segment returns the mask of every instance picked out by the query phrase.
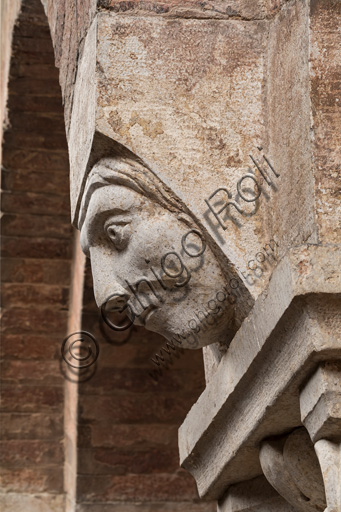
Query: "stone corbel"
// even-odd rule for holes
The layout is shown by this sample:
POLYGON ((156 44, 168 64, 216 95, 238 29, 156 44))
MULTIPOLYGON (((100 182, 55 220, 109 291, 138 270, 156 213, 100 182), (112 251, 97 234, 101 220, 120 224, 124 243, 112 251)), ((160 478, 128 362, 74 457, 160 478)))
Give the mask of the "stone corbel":
POLYGON ((195 477, 200 497, 218 500, 218 512, 340 512, 340 361, 340 280, 339 273, 333 262, 330 248, 310 247, 293 249, 277 266, 267 289, 257 300, 254 307, 211 374, 205 390, 194 405, 179 430, 180 464, 195 477))
POLYGON ((308 433, 304 428, 298 428, 288 435, 264 440, 261 444, 260 453, 260 461, 263 472, 269 482, 273 487, 289 504, 293 506, 296 512, 321 512, 325 509, 326 503, 323 480, 318 460, 308 433))
POLYGON ((302 422, 308 431, 316 452, 322 471, 325 489, 327 505, 325 512, 340 512, 341 508, 341 362, 325 362, 321 364, 303 388, 300 395, 300 406, 302 422))
POLYGON ((301 419, 306 429, 296 429, 289 435, 266 439, 262 442, 260 450, 260 460, 263 472, 269 482, 286 501, 292 505, 297 512, 340 512, 341 506, 341 365, 339 361, 321 363, 302 389, 300 396, 300 403, 301 419))

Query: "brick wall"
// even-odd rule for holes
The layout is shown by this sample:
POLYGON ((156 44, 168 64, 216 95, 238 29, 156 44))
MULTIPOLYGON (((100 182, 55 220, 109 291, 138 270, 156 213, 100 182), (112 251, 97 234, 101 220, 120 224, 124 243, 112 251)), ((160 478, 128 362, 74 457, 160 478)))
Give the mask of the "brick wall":
POLYGON ((63 484, 63 421, 64 381, 59 369, 60 342, 66 334, 73 233, 69 218, 68 160, 61 95, 48 25, 40 1, 25 1, 13 37, 13 53, 10 71, 8 106, 10 126, 4 136, 2 184, 2 304, 3 308, 2 325, 2 451, 4 506, 5 512, 63 510, 64 495, 63 484))

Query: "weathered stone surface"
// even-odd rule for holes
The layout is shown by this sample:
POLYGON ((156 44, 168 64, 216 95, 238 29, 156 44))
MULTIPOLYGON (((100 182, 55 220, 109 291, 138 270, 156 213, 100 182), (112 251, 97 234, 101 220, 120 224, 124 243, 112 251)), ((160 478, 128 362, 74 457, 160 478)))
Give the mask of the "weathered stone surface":
MULTIPOLYGON (((228 240, 227 234, 238 231, 231 221, 228 233, 218 234, 212 227, 216 222, 213 216, 207 224, 203 216, 207 208, 205 201, 218 187, 225 186, 232 190, 251 162, 249 155, 263 140, 263 114, 262 101, 263 59, 266 38, 266 22, 171 20, 160 18, 122 18, 103 13, 97 17, 98 44, 94 39, 95 25, 88 34, 75 90, 75 108, 72 119, 69 140, 71 163, 71 192, 73 217, 77 223, 79 195, 87 169, 94 131, 122 144, 149 165, 155 174, 170 187, 173 191, 205 225, 214 244, 217 236, 223 251, 234 264, 241 263, 241 255, 232 237, 228 240), (94 69, 94 51, 98 61, 97 70, 94 69), (248 123, 239 123, 240 118, 248 119, 248 123), (89 96, 84 97, 83 92, 86 87, 89 96)), ((251 221, 243 223, 242 244, 248 239, 249 250, 256 253, 261 241, 255 233, 255 225, 251 221)), ((92 158, 98 158, 107 150, 100 139, 95 138, 92 149, 92 158)), ((110 154, 116 153, 114 143, 110 154)))
POLYGON ((327 512, 339 512, 341 505, 341 490, 340 486, 341 470, 341 445, 340 441, 332 441, 328 439, 321 439, 315 443, 315 450, 318 456, 323 476, 327 501, 327 512))
POLYGON ((340 53, 341 37, 339 29, 341 16, 341 6, 339 2, 323 0, 311 2, 310 9, 310 67, 312 114, 314 178, 315 184, 316 216, 319 238, 323 243, 340 243, 340 203, 341 157, 340 150, 341 142, 340 127, 341 123, 340 92, 340 66, 341 62, 340 53))
POLYGON ((302 421, 308 430, 314 444, 320 439, 329 439, 334 440, 341 436, 341 363, 337 361, 330 363, 321 364, 302 391, 300 397, 300 404, 302 421))
POLYGON ((326 507, 326 502, 322 475, 318 459, 314 450, 314 446, 307 431, 304 429, 297 429, 287 436, 263 439, 260 450, 260 460, 263 472, 267 479, 278 492, 298 512, 323 512, 326 507))
POLYGON ((230 1, 228 6, 223 2, 219 0, 210 0, 205 2, 201 2, 197 0, 188 0, 182 1, 176 0, 160 1, 152 2, 136 0, 128 2, 124 0, 98 0, 98 7, 101 9, 108 9, 114 12, 131 12, 135 15, 139 13, 166 15, 173 17, 196 18, 211 18, 218 19, 222 18, 243 19, 261 19, 274 14, 278 9, 281 3, 276 0, 265 1, 259 0, 251 3, 244 0, 234 0, 230 1))
POLYGON ((318 368, 308 381, 302 390, 300 397, 300 405, 302 421, 306 427, 314 444, 321 468, 325 487, 327 506, 327 512, 335 512, 339 510, 341 506, 341 492, 339 483, 341 474, 341 361, 334 361, 320 364, 318 368))
MULTIPOLYGON (((113 189, 111 198, 103 185, 112 183, 132 188, 142 195, 133 207, 142 214, 141 222, 150 226, 151 239, 139 232, 139 256, 149 261, 149 255, 142 254, 144 246, 149 252, 152 245, 151 226, 157 226, 151 210, 162 216, 150 199, 177 204, 182 214, 190 215, 222 267, 226 269, 225 281, 232 275, 246 294, 235 307, 235 319, 225 317, 226 340, 215 329, 208 329, 205 339, 199 339, 198 347, 217 342, 228 342, 247 314, 253 301, 264 288, 272 272, 271 264, 257 265, 270 257, 262 252, 265 234, 279 248, 272 256, 276 262, 287 249, 307 241, 316 243, 319 237, 314 219, 314 180, 310 172, 312 161, 309 58, 310 54, 309 7, 307 2, 265 5, 266 16, 222 20, 142 15, 146 6, 136 5, 136 14, 124 16, 113 14, 118 4, 105 2, 94 20, 85 40, 74 91, 74 105, 68 139, 71 165, 71 208, 74 223, 85 231, 82 235, 84 249, 92 258, 97 305, 103 305, 113 293, 131 307, 134 300, 125 285, 127 272, 144 281, 146 268, 137 261, 128 261, 130 252, 120 248, 120 256, 109 260, 121 269, 115 278, 108 278, 109 264, 104 261, 109 255, 108 248, 102 237, 103 226, 86 228, 101 208, 109 209, 109 203, 121 209, 124 193, 122 187, 113 189), (246 178, 254 181, 254 190, 240 188, 246 178), (262 211, 259 198, 262 193, 269 213, 262 211), (287 116, 288 106, 293 111, 300 111, 300 116, 287 116), (268 8, 280 9, 274 18, 269 15, 268 8), (237 197, 230 193, 232 183, 238 191, 237 197), (245 201, 247 209, 243 210, 239 201, 245 201), (278 242, 271 238, 275 231, 278 242), (102 185, 104 190, 92 192, 102 185)), ((155 310, 148 317, 148 328, 164 335, 170 340, 181 324, 187 324, 186 304, 179 313, 175 306, 172 329, 168 317, 161 318, 155 310)), ((213 288, 217 289, 216 272, 208 268, 205 273, 213 288)), ((126 245, 132 229, 136 240, 139 227, 124 227, 126 245)), ((175 244, 167 225, 162 228, 175 244)), ((162 230, 161 224, 157 227, 159 237, 162 230)), ((246 5, 239 3, 240 13, 246 5)), ((210 288, 205 282, 201 290, 210 288)), ((193 304, 199 301, 192 295, 193 304)))
POLYGON ((220 501, 218 505, 218 512, 253 512, 256 510, 263 512, 295 512, 293 508, 280 496, 276 492, 263 476, 261 476, 254 479, 230 486, 226 495, 220 501))
POLYGON ((212 498, 219 498, 228 485, 255 477, 261 474, 258 458, 258 446, 262 438, 301 426, 299 406, 299 387, 314 367, 313 353, 318 360, 338 352, 341 324, 339 291, 340 283, 339 267, 335 265, 335 255, 323 248, 310 247, 308 258, 304 247, 300 254, 298 249, 283 259, 273 273, 269 288, 259 297, 253 310, 235 337, 202 395, 193 407, 179 431, 179 443, 182 465, 195 476, 200 494, 212 498), (319 273, 314 284, 312 270, 302 273, 299 280, 296 276, 298 259, 305 269, 313 269, 310 263, 319 256, 326 273, 323 278, 319 273), (316 293, 315 288, 320 289, 323 282, 323 291, 331 295, 322 302, 318 297, 309 299, 309 294, 316 293), (293 301, 294 297, 302 294, 308 298, 302 302, 293 301), (331 311, 329 324, 327 311, 331 311))
POLYGON ((264 210, 264 224, 269 225, 278 238, 281 248, 299 245, 305 243, 316 243, 318 239, 314 215, 315 204, 314 199, 314 181, 312 173, 311 116, 309 62, 310 54, 309 13, 309 1, 287 2, 270 24, 267 57, 267 62, 265 119, 269 153, 281 176, 278 182, 278 191, 271 190, 272 201, 264 210))
MULTIPOLYGON (((145 168, 130 160, 102 159, 91 172, 84 193, 81 222, 81 242, 84 253, 91 257, 95 296, 97 307, 123 309, 132 321, 162 335, 171 343, 177 343, 186 348, 196 348, 214 343, 229 341, 241 321, 241 317, 246 315, 245 299, 235 306, 238 300, 229 301, 223 290, 228 278, 240 285, 236 272, 231 269, 225 275, 217 257, 206 241, 198 226, 187 210, 176 202, 167 189, 145 168), (160 245, 162 233, 168 234, 160 245)), ((248 295, 244 287, 241 291, 248 295)))

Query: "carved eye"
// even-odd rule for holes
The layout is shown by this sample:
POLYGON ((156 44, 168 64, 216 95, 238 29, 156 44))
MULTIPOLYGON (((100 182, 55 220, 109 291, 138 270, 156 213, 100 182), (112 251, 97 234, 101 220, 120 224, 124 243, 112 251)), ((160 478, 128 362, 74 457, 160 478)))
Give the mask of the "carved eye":
POLYGON ((105 231, 108 238, 114 246, 118 251, 123 250, 127 245, 129 241, 131 234, 131 229, 130 224, 122 224, 112 223, 105 226, 105 231))

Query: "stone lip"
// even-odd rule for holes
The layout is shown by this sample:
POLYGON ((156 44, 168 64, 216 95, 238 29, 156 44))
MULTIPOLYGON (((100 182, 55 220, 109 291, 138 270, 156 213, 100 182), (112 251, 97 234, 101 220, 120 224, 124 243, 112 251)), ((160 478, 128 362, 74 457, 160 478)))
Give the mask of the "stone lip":
MULTIPOLYGON (((321 335, 324 317, 318 319, 323 307, 317 303, 319 293, 324 298, 331 297, 335 302, 335 294, 341 293, 341 283, 339 267, 341 249, 336 246, 327 247, 307 245, 292 249, 281 261, 274 271, 268 287, 258 298, 253 309, 236 335, 205 390, 193 406, 179 430, 179 445, 181 465, 195 477, 200 497, 219 499, 229 484, 256 477, 261 474, 258 453, 260 441, 266 436, 281 434, 301 424, 298 395, 298 389, 306 375, 313 370, 318 360, 340 357, 339 344, 330 327, 321 335)), ((336 321, 332 327, 339 328, 336 321)))

